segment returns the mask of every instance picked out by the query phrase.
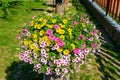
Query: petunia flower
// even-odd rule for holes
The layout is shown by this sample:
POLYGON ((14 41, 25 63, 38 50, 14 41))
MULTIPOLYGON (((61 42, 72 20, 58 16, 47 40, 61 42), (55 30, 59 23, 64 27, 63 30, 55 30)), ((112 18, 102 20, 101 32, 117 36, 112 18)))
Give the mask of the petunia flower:
POLYGON ((55 37, 52 33, 50 36, 49 34, 49 39, 53 41, 55 40, 55 37))
POLYGON ((51 35, 53 33, 51 29, 48 29, 46 32, 46 34, 51 35))
POLYGON ((94 36, 97 36, 98 30, 95 29, 93 32, 94 36))
POLYGON ((57 42, 60 42, 61 41, 60 38, 55 38, 56 43, 57 42))
POLYGON ((93 48, 97 46, 97 45, 98 44, 94 43, 92 44, 91 45, 92 49, 93 48))
POLYGON ((59 43, 58 41, 58 45, 62 47, 63 46, 65 45, 65 42, 60 41, 59 43))
POLYGON ((83 50, 86 46, 85 42, 83 45, 82 43, 82 48, 83 50))
POLYGON ((54 29, 58 29, 60 27, 58 25, 54 25, 54 29))
POLYGON ((78 48, 76 48, 73 50, 74 54, 78 54, 80 49, 78 48))
POLYGON ((27 31, 26 36, 30 37, 32 35, 30 34, 32 33, 28 32, 27 31))
POLYGON ((87 39, 90 41, 93 41, 93 37, 91 37, 87 39))
POLYGON ((45 49, 41 49, 41 54, 46 54, 46 50, 45 49))

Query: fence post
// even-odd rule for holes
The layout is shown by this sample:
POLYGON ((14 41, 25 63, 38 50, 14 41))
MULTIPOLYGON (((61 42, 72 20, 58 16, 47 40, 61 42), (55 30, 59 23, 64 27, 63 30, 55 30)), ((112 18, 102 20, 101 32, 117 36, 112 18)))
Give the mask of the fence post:
POLYGON ((107 0, 106 12, 106 17, 107 15, 109 10, 110 0, 107 0))

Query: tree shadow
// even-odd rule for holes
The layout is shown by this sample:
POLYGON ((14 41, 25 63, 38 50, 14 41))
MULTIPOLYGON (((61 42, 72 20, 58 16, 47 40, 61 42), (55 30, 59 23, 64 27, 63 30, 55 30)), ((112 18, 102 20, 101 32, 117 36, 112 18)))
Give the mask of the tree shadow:
POLYGON ((6 71, 6 80, 42 80, 43 76, 43 74, 39 74, 33 71, 33 65, 27 64, 29 63, 19 62, 14 62, 6 69, 5 73, 6 71))
POLYGON ((33 8, 30 10, 35 11, 45 11, 45 9, 37 9, 33 8))
POLYGON ((101 72, 101 79, 104 80, 119 80, 120 78, 120 50, 119 48, 115 46, 115 44, 112 40, 112 39, 109 35, 105 30, 101 24, 100 26, 100 24, 97 20, 94 15, 86 6, 87 5, 84 5, 82 0, 73 0, 72 4, 73 4, 78 12, 85 13, 89 14, 89 20, 92 21, 93 21, 93 22, 96 26, 96 28, 101 32, 101 36, 100 39, 102 46, 101 44, 100 51, 97 51, 95 54, 96 59, 96 63, 100 65, 98 67, 100 74, 101 72), (85 11, 84 9, 85 7, 85 11))

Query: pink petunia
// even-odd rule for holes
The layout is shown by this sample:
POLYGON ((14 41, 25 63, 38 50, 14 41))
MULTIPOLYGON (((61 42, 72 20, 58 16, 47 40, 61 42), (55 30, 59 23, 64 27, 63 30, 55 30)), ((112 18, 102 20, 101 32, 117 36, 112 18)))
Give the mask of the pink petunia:
POLYGON ((60 41, 59 43, 58 41, 58 45, 62 47, 63 46, 65 45, 65 42, 60 41))
POLYGON ((62 65, 59 63, 58 62, 57 67, 60 67, 62 65))
POLYGON ((32 35, 30 34, 32 33, 28 32, 27 31, 26 36, 30 37, 32 35))
POLYGON ((89 24, 89 20, 87 20, 86 22, 87 26, 89 24))
POLYGON ((86 46, 86 44, 82 44, 82 48, 83 50, 86 46))
POLYGON ((41 54, 46 54, 46 50, 45 49, 41 49, 41 54))
POLYGON ((74 54, 78 54, 80 49, 78 48, 76 48, 73 50, 74 54))
POLYGON ((90 51, 89 48, 85 48, 87 49, 84 49, 85 54, 86 56, 89 52, 90 51))
POLYGON ((37 64, 36 67, 39 69, 41 66, 41 64, 37 64))
POLYGON ((48 29, 46 32, 46 34, 51 35, 53 33, 51 29, 48 29))
POLYGON ((92 44, 91 45, 92 49, 93 48, 97 46, 97 45, 98 44, 94 43, 92 44))
POLYGON ((68 70, 65 68, 63 68, 62 71, 64 73, 68 73, 68 70))
POLYGON ((79 23, 77 22, 73 22, 74 25, 77 25, 79 23))
POLYGON ((35 54, 33 55, 36 60, 38 56, 37 53, 33 53, 35 54))
POLYGON ((97 36, 98 30, 95 29, 93 32, 94 36, 97 36))
POLYGON ((55 37, 52 33, 50 36, 49 34, 49 39, 53 41, 55 40, 55 37))
POLYGON ((83 18, 81 18, 81 21, 84 22, 86 20, 83 18))
POLYGON ((56 43, 57 42, 60 42, 61 41, 60 38, 55 38, 56 43))
POLYGON ((59 68, 55 68, 55 71, 58 72, 60 71, 59 68))
POLYGON ((40 47, 43 48, 46 46, 46 42, 44 41, 43 40, 40 44, 40 47))
POLYGON ((60 27, 58 25, 54 25, 54 28, 57 29, 60 27))
POLYGON ((83 39, 85 39, 84 36, 85 35, 81 35, 77 37, 78 40, 83 39))
POLYGON ((87 39, 90 41, 93 41, 93 37, 91 37, 87 39))
POLYGON ((56 45, 55 44, 54 49, 58 50, 56 49, 59 49, 59 47, 60 46, 56 45))
POLYGON ((24 27, 23 32, 28 32, 28 30, 29 29, 25 28, 24 27))

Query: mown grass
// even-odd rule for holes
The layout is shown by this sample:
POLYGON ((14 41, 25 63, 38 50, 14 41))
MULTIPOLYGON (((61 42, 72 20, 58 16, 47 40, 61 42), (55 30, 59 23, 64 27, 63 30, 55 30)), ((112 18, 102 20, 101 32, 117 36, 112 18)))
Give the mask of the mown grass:
MULTIPOLYGON (((39 15, 44 11, 37 10, 39 11, 34 11, 30 10, 30 2, 28 1, 21 1, 23 2, 16 7, 10 8, 9 8, 7 17, 5 20, 3 17, 3 12, 0 6, 0 63, 1 61, 0 66, 0 80, 5 80, 5 76, 9 73, 6 73, 5 71, 7 68, 8 67, 12 65, 12 62, 19 62, 18 58, 19 52, 19 42, 16 38, 16 37, 22 29, 25 22, 29 22, 34 15, 39 15)), ((36 2, 32 1, 31 4, 31 8, 36 9, 41 9, 45 10, 47 6, 42 4, 45 4, 41 2, 36 2)), ((15 80, 13 79, 7 79, 10 80, 15 80)))

